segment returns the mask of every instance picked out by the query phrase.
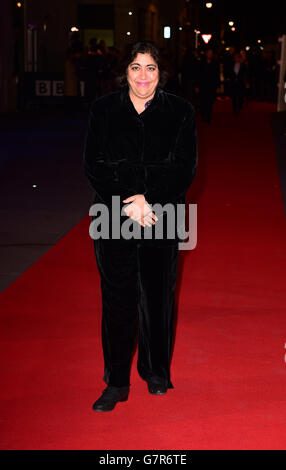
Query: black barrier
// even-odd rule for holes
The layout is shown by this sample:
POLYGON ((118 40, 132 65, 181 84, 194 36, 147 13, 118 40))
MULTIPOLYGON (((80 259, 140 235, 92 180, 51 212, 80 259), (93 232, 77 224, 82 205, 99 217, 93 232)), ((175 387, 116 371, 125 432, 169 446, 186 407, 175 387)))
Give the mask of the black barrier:
POLYGON ((128 469, 149 468, 154 466, 162 468, 167 468, 173 464, 176 468, 206 468, 213 468, 214 465, 218 465, 218 468, 232 468, 241 465, 255 465, 254 469, 260 464, 272 469, 274 464, 283 463, 285 456, 285 450, 80 450, 54 450, 46 452, 43 450, 29 450, 12 450, 2 451, 2 458, 9 458, 9 466, 18 464, 17 459, 19 460, 19 465, 23 466, 26 462, 31 467, 34 462, 37 466, 42 465, 43 454, 45 457, 45 466, 51 465, 61 457, 60 451, 64 460, 65 467, 70 463, 76 468, 104 468, 112 466, 128 469))

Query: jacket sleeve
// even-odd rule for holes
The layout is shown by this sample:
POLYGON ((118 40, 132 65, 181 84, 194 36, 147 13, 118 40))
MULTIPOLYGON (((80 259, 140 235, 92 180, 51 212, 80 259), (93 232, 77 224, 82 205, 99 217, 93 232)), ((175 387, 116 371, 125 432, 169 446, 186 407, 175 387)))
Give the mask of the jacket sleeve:
POLYGON ((104 142, 100 139, 104 138, 102 130, 104 128, 101 120, 105 119, 105 113, 96 107, 96 102, 93 102, 90 107, 87 131, 85 137, 83 155, 83 170, 91 186, 104 204, 111 204, 113 195, 120 195, 121 201, 129 196, 137 193, 138 186, 137 183, 140 171, 135 166, 129 165, 125 160, 113 162, 108 159, 104 151, 104 142))
POLYGON ((144 195, 147 202, 152 205, 159 203, 163 205, 169 202, 173 202, 186 193, 192 182, 196 173, 198 162, 197 137, 195 115, 195 111, 192 105, 189 104, 185 115, 177 136, 170 163, 159 165, 145 165, 145 180, 146 188, 144 195))

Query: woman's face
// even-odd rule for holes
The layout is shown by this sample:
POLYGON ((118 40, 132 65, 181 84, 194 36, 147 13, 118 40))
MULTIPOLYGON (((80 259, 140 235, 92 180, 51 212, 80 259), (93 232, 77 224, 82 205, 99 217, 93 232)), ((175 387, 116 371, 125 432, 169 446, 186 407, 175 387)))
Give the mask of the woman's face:
POLYGON ((158 66, 152 57, 149 53, 138 53, 134 60, 130 63, 127 69, 127 81, 132 91, 135 95, 143 98, 151 96, 155 90, 159 81, 159 71, 158 66))

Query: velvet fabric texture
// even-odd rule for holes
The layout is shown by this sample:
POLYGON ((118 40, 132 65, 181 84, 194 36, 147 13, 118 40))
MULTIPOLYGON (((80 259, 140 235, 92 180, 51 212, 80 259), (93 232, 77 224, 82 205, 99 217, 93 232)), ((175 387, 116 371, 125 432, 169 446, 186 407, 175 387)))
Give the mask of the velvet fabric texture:
MULTIPOLYGON (((103 203, 112 212, 112 195, 120 196, 120 211, 125 204, 123 200, 135 194, 144 194, 147 201, 152 207, 156 204, 185 204, 185 195, 195 175, 197 167, 197 142, 194 107, 181 97, 168 93, 157 87, 152 101, 141 114, 137 112, 130 98, 128 85, 116 91, 95 99, 91 104, 84 148, 83 169, 95 192, 93 203, 103 203)), ((101 279, 102 305, 102 343, 104 359, 104 380, 108 385, 119 386, 129 385, 132 354, 135 344, 136 334, 138 330, 138 356, 137 369, 143 380, 163 384, 168 388, 174 388, 170 378, 170 367, 173 332, 174 302, 178 256, 178 244, 182 239, 177 232, 170 240, 166 228, 168 224, 164 224, 163 239, 155 239, 155 226, 144 228, 140 226, 141 240, 109 237, 94 239, 94 251, 101 279), (144 238, 145 231, 152 232, 151 240, 144 238)), ((156 215, 164 219, 166 213, 153 209, 156 215)), ((130 218, 126 215, 120 214, 120 224, 130 218)))
POLYGON ((119 386, 130 385, 130 373, 133 353, 136 346, 136 339, 138 330, 138 351, 137 370, 143 380, 164 385, 168 388, 174 388, 173 384, 170 379, 170 368, 173 339, 174 300, 178 257, 178 243, 171 246, 162 245, 148 246, 143 243, 131 244, 125 240, 108 240, 100 239, 95 241, 95 255, 101 279, 102 305, 102 341, 104 357, 104 374, 103 379, 108 385, 119 386))
MULTIPOLYGON (((168 93, 159 87, 156 88, 155 94, 149 106, 139 114, 136 110, 129 96, 129 89, 128 85, 116 91, 95 99, 90 106, 88 130, 85 139, 83 164, 85 173, 95 193, 93 203, 104 203, 110 210, 109 226, 111 234, 112 206, 112 196, 117 194, 120 198, 120 213, 124 204, 123 200, 134 194, 144 194, 146 200, 152 207, 156 204, 164 205, 171 203, 175 209, 176 223, 178 219, 176 203, 185 205, 185 195, 196 173, 198 161, 197 150, 197 139, 194 107, 191 103, 179 96, 168 93)), ((172 243, 183 240, 176 229, 172 239, 167 236, 167 212, 161 212, 155 208, 153 212, 159 217, 163 217, 163 235, 162 239, 172 243)), ((155 233, 155 226, 148 228, 141 228, 141 237, 149 244, 156 244, 155 233), (149 240, 145 236, 145 232, 149 233, 149 240)), ((120 215, 120 225, 129 218, 125 215, 120 215)))

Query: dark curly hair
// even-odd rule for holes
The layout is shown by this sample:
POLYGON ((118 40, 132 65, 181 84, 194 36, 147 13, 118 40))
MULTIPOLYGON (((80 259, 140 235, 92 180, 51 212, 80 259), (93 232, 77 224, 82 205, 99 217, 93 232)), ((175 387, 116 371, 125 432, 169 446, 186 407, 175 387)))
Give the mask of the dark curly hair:
POLYGON ((159 49, 156 44, 152 41, 142 40, 144 41, 137 41, 126 45, 124 50, 123 55, 119 62, 118 73, 119 71, 119 78, 120 86, 124 86, 128 84, 127 79, 127 69, 129 64, 133 62, 139 52, 143 54, 147 53, 150 54, 157 65, 159 70, 159 79, 158 86, 162 86, 161 77, 161 60, 160 56, 159 49))

